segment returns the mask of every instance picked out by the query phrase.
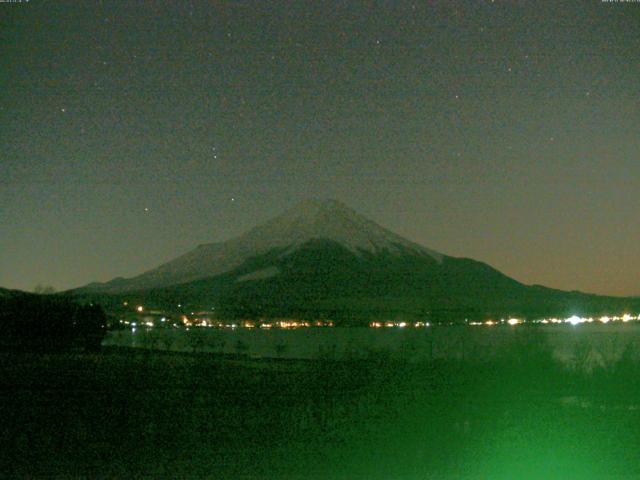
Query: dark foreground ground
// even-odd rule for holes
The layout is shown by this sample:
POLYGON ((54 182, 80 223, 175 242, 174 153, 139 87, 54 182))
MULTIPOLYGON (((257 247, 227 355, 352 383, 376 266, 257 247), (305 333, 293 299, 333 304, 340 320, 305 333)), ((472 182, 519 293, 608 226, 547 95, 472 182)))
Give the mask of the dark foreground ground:
POLYGON ((546 357, 527 352, 486 363, 454 362, 413 365, 387 362, 382 355, 351 362, 316 361, 312 362, 234 360, 205 355, 151 353, 142 351, 110 350, 95 354, 44 353, 0 353, 0 478, 167 478, 272 479, 640 479, 640 367, 625 360, 609 369, 588 374, 566 371, 546 357))

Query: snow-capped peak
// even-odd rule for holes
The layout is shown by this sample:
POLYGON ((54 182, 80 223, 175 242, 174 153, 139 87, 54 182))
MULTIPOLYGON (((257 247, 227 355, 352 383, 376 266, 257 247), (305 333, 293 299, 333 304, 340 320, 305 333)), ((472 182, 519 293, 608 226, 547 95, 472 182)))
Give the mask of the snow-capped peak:
POLYGON ((336 200, 306 200, 296 205, 279 216, 260 226, 256 227, 238 239, 251 244, 258 250, 286 246, 294 247, 313 239, 322 239, 334 241, 357 253, 359 250, 375 253, 386 249, 391 252, 396 252, 402 249, 408 249, 417 253, 428 254, 440 262, 442 255, 405 239, 382 227, 336 200))
POLYGON ((296 205, 282 214, 234 239, 219 243, 204 244, 177 258, 133 278, 96 286, 95 290, 118 291, 150 288, 181 283, 222 274, 240 266, 246 260, 266 253, 277 248, 284 249, 284 256, 307 242, 314 240, 328 240, 338 243, 356 254, 363 252, 379 253, 386 250, 391 253, 410 253, 429 256, 439 262, 443 259, 441 254, 409 241, 378 225, 340 202, 333 200, 307 200, 296 205))

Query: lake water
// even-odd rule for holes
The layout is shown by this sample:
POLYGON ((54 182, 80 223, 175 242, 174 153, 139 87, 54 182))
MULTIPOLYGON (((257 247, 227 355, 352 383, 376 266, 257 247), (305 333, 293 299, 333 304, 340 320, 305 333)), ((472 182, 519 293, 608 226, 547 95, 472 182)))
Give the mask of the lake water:
POLYGON ((135 329, 109 332, 102 345, 162 349, 176 351, 192 351, 247 355, 254 358, 280 358, 303 359, 333 358, 337 359, 358 358, 380 355, 411 361, 420 361, 432 359, 489 359, 514 350, 538 354, 535 346, 548 348, 556 358, 567 364, 579 364, 588 368, 608 365, 618 360, 625 353, 636 359, 640 359, 640 323, 611 324, 516 326, 435 326, 424 328, 305 328, 289 330, 277 329, 225 329, 194 327, 188 329, 135 329))

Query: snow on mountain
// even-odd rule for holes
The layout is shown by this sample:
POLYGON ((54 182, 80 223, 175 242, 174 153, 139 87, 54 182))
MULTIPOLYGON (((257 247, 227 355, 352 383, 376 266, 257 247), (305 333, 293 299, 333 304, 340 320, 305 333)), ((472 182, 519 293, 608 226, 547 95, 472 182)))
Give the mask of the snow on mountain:
POLYGON ((442 255, 405 239, 382 227, 343 204, 334 200, 306 200, 268 222, 251 230, 237 240, 249 246, 255 251, 265 251, 277 247, 288 246, 292 249, 312 239, 322 239, 335 241, 357 254, 360 250, 375 253, 386 249, 394 254, 404 249, 431 256, 441 262, 442 255))
POLYGON ((119 291, 148 288, 181 283, 222 274, 237 267, 249 258, 263 254, 277 248, 284 249, 283 255, 289 254, 308 241, 318 239, 329 240, 340 244, 356 254, 363 252, 379 253, 385 250, 393 254, 398 254, 402 252, 428 256, 441 263, 443 256, 439 253, 407 240, 366 218, 340 202, 333 200, 308 200, 300 203, 262 225, 255 227, 239 237, 224 242, 204 244, 185 254, 154 269, 130 279, 109 282, 98 286, 91 285, 91 290, 119 291))

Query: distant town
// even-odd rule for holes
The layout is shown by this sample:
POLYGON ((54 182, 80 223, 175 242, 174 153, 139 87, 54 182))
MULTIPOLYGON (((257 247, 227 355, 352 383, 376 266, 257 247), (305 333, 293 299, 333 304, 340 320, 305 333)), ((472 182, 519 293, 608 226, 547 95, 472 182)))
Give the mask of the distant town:
MULTIPOLYGON (((226 320, 217 318, 215 310, 181 313, 152 309, 148 309, 143 305, 131 305, 124 301, 124 310, 119 314, 118 322, 121 326, 134 329, 139 328, 180 328, 201 327, 214 328, 277 329, 320 328, 330 328, 335 326, 335 321, 327 319, 306 320, 287 318, 242 319, 226 320)), ((568 324, 576 326, 582 324, 600 324, 636 322, 640 320, 640 314, 634 315, 627 313, 606 315, 595 317, 583 317, 575 315, 565 318, 556 318, 526 319, 513 317, 509 318, 489 319, 483 321, 443 322, 409 321, 399 320, 371 321, 367 324, 369 328, 427 328, 436 325, 486 326, 487 327, 504 325, 513 327, 520 325, 549 325, 568 324)))

